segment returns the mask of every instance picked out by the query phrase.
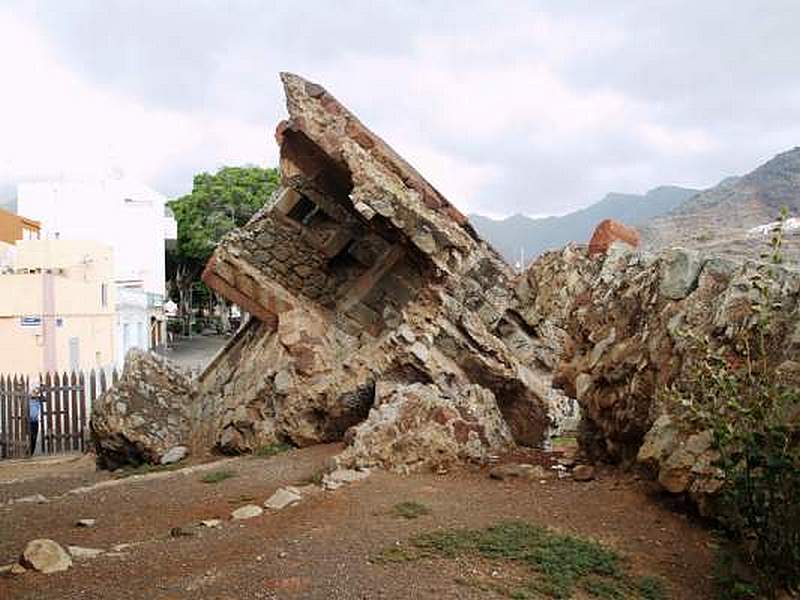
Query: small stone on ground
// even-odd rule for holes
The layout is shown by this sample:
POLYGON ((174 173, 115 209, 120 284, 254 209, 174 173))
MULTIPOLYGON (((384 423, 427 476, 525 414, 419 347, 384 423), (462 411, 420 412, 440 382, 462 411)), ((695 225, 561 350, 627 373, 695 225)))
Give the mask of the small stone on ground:
POLYGON ((279 488, 269 499, 264 502, 264 507, 273 510, 280 510, 298 502, 302 499, 302 496, 295 491, 287 488, 279 488))
POLYGON ((573 469, 572 474, 573 479, 576 481, 584 482, 592 480, 595 478, 595 471, 593 466, 587 465, 578 465, 573 469))
POLYGON ((209 519, 205 520, 199 521, 202 526, 210 528, 214 528, 221 527, 222 521, 219 519, 209 519))
POLYGON ((67 546, 67 549, 72 558, 77 559, 89 559, 97 557, 105 552, 103 549, 90 548, 77 546, 67 546))
POLYGON ((264 512, 262 508, 256 505, 249 504, 241 507, 235 510, 231 514, 232 520, 241 520, 253 518, 259 516, 264 512))
POLYGON ((83 527, 87 528, 92 527, 96 524, 96 520, 91 518, 86 518, 88 519, 81 519, 76 522, 76 526, 79 527, 83 527))
POLYGON ((184 459, 188 454, 188 448, 185 446, 175 446, 166 452, 161 458, 160 463, 163 465, 172 464, 184 459))
POLYGON ((494 479, 502 480, 510 478, 517 478, 529 480, 538 480, 550 478, 551 473, 542 466, 523 463, 517 464, 508 464, 495 467, 491 470, 489 476, 494 479))

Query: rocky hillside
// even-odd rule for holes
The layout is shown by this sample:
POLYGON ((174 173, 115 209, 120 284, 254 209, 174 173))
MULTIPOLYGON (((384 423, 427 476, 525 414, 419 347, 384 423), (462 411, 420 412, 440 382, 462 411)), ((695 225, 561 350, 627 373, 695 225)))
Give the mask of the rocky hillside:
POLYGON ((643 224, 654 217, 668 213, 696 194, 698 190, 673 186, 660 186, 643 195, 615 193, 609 193, 600 201, 586 208, 558 217, 534 219, 518 214, 502 220, 495 220, 479 215, 471 215, 470 220, 477 231, 510 261, 514 264, 520 257, 520 250, 524 249, 526 261, 534 258, 546 250, 558 248, 571 241, 585 241, 589 239, 595 226, 602 220, 610 218, 631 225, 643 224))
MULTIPOLYGON (((671 246, 680 246, 697 249, 709 254, 722 255, 738 260, 746 258, 757 258, 767 245, 768 235, 752 231, 756 227, 775 221, 782 207, 787 207, 791 218, 800 215, 800 146, 775 157, 743 177, 727 179, 717 186, 697 194, 670 212, 654 219, 641 231, 645 248, 659 249, 671 246)), ((796 264, 800 258, 800 229, 786 231, 784 254, 788 264, 796 264)))

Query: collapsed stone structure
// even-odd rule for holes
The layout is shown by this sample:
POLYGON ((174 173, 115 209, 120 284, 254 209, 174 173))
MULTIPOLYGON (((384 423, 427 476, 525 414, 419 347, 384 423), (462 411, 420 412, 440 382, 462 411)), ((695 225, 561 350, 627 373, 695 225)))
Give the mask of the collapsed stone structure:
MULTIPOLYGON (((703 511, 710 506, 709 499, 720 487, 710 432, 696 430, 682 418, 677 407, 658 400, 666 386, 688 380, 698 360, 697 348, 686 333, 699 338, 707 337, 713 347, 735 359, 738 334, 753 325, 758 316, 752 306, 758 295, 750 282, 760 266, 754 262, 740 264, 724 259, 703 256, 692 250, 673 248, 656 255, 638 252, 628 245, 614 241, 603 256, 590 257, 587 247, 571 245, 560 251, 547 253, 532 264, 519 288, 528 288, 523 304, 540 319, 539 330, 549 332, 553 356, 558 356, 554 381, 579 402, 582 414, 580 440, 583 451, 595 459, 630 464, 637 461, 649 468, 668 492, 687 493, 703 511)), ((800 272, 776 267, 769 281, 776 308, 770 324, 769 361, 778 376, 800 384, 800 272)))
POLYGON ((574 412, 574 403, 551 389, 548 374, 536 358, 528 328, 517 312, 513 270, 474 231, 465 217, 407 163, 320 86, 284 72, 283 79, 290 118, 276 128, 283 188, 246 226, 230 234, 218 246, 203 275, 204 282, 254 316, 201 378, 201 392, 219 406, 219 446, 226 452, 241 452, 282 439, 304 445, 347 438, 353 446, 343 456, 349 463, 395 465, 373 444, 360 444, 361 435, 399 437, 410 412, 427 410, 450 440, 445 456, 478 458, 514 442, 531 445, 542 444, 563 419, 574 412), (393 389, 376 404, 376 387, 393 389), (420 400, 409 401, 410 391, 420 400))
MULTIPOLYGON (((581 408, 580 441, 584 452, 595 459, 631 464, 637 460, 652 470, 667 491, 690 494, 700 505, 718 488, 709 433, 688 429, 669 407, 656 401, 663 387, 689 376, 695 358, 682 330, 711 338, 713 345, 734 351, 738 331, 752 323, 753 290, 748 283, 756 264, 740 264, 677 248, 654 255, 637 251, 638 232, 613 221, 602 222, 588 247, 575 245, 544 254, 519 276, 475 233, 466 219, 408 164, 320 86, 288 73, 282 75, 290 118, 277 127, 282 188, 247 225, 223 238, 202 275, 211 288, 253 315, 203 373, 196 390, 189 382, 167 384, 185 398, 173 410, 190 415, 168 440, 180 444, 203 423, 210 444, 228 453, 246 452, 282 440, 299 446, 342 440, 347 445, 337 460, 344 467, 381 467, 401 471, 459 460, 480 461, 515 444, 543 445, 553 433, 574 426, 581 408)), ((133 382, 150 377, 147 364, 138 358, 130 364, 130 384, 101 402, 92 419, 96 446, 113 464, 131 453, 155 459, 166 450, 165 434, 149 421, 169 422, 170 415, 120 411, 117 398, 158 393, 133 382)), ((800 378, 800 274, 779 268, 772 295, 781 302, 771 330, 774 350, 770 358, 778 371, 800 378)))

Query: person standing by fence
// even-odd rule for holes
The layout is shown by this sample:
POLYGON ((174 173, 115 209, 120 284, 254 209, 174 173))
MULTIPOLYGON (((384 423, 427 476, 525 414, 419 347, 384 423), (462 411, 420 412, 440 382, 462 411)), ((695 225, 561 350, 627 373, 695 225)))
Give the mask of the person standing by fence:
POLYGON ((29 400, 29 423, 30 445, 30 456, 34 456, 38 436, 44 398, 40 384, 34 384, 31 389, 29 400))

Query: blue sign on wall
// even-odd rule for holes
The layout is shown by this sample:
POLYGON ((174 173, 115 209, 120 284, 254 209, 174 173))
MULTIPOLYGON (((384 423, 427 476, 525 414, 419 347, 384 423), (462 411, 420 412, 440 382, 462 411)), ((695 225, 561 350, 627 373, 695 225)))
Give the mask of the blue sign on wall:
POLYGON ((41 326, 42 320, 40 316, 21 316, 20 319, 20 325, 23 327, 36 327, 41 326))

